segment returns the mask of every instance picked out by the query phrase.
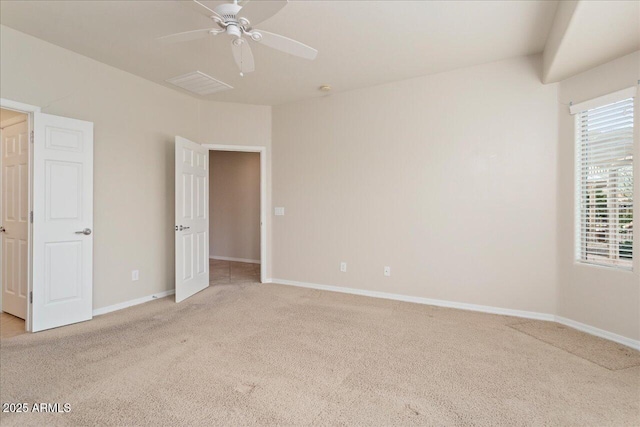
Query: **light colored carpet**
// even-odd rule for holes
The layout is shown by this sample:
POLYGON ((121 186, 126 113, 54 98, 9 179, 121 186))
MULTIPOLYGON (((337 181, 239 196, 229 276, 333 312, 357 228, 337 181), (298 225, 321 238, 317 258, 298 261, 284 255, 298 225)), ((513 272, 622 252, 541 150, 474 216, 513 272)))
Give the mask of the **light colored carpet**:
POLYGON ((577 356, 581 357, 608 369, 617 370, 640 366, 640 352, 626 346, 601 338, 595 337, 591 335, 563 325, 553 322, 527 321, 511 325, 511 327, 554 346, 565 350, 577 356))
POLYGON ((521 319, 270 284, 216 285, 177 305, 169 298, 101 316, 92 321, 36 334, 26 334, 0 341, 0 402, 70 402, 72 412, 65 414, 0 414, 1 425, 308 425, 554 425, 631 426, 640 424, 640 367, 612 371, 509 327, 521 319))

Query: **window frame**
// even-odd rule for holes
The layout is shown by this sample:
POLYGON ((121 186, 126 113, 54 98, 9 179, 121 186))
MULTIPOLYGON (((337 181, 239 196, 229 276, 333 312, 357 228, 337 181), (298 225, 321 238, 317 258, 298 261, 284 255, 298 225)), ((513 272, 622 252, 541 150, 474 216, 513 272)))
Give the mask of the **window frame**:
MULTIPOLYGON (((574 262, 578 264, 605 268, 620 271, 634 272, 637 266, 638 254, 638 242, 639 238, 636 225, 636 232, 631 235, 631 258, 628 263, 607 262, 610 258, 604 258, 602 263, 589 258, 585 254, 587 250, 587 245, 583 243, 582 236, 584 229, 582 221, 583 191, 582 169, 583 165, 582 124, 582 113, 591 110, 626 100, 631 98, 633 107, 632 126, 632 147, 631 151, 632 159, 631 166, 632 176, 631 205, 632 219, 637 225, 638 219, 637 209, 638 203, 638 175, 639 170, 638 139, 638 124, 636 118, 638 111, 638 104, 636 96, 637 87, 632 87, 575 105, 571 105, 570 113, 574 115, 574 226, 574 262)), ((619 258, 620 252, 620 244, 618 244, 617 252, 619 258)), ((606 210, 610 209, 608 203, 606 210)))

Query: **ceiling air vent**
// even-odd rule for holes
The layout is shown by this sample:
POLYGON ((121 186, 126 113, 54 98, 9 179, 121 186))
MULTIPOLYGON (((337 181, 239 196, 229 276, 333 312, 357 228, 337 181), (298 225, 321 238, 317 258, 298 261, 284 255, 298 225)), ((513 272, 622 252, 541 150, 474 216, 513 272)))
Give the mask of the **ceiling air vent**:
POLYGON ((233 87, 227 84, 213 78, 199 71, 196 71, 172 78, 166 80, 167 82, 191 92, 200 95, 207 95, 226 90, 233 89, 233 87))

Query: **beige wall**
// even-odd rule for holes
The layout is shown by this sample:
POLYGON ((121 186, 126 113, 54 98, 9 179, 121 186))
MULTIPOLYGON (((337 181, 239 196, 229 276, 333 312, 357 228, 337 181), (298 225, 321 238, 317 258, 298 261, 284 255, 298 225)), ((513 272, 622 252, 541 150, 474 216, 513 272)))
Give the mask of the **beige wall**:
MULTIPOLYGON (((558 208, 558 260, 559 270, 558 293, 558 315, 633 339, 640 340, 640 249, 640 233, 635 233, 634 272, 579 264, 574 261, 574 117, 569 114, 568 107, 569 102, 577 103, 632 86, 636 86, 640 77, 640 51, 575 76, 560 83, 559 100, 561 106, 558 112, 559 117, 558 186, 557 198, 558 208)), ((635 215, 639 216, 640 186, 640 139, 638 131, 640 127, 639 105, 636 97, 635 122, 636 126, 635 149, 635 215)))
POLYGON ((249 152, 210 151, 210 257, 219 257, 236 258, 248 260, 260 260, 260 153, 249 152))
POLYGON ((174 136, 179 135, 199 142, 233 144, 271 145, 271 107, 205 102, 182 94, 1 25, 0 48, 2 58, 0 69, 0 97, 43 107, 42 112, 95 122, 94 191, 94 309, 174 288, 174 136), (140 269, 140 281, 131 282, 132 269, 140 269), (242 122, 250 125, 228 127, 242 122))
POLYGON ((273 113, 273 205, 286 207, 286 216, 274 217, 274 278, 339 286, 546 313, 555 313, 556 289, 556 160, 558 125, 557 85, 540 84, 541 57, 533 56, 499 62, 275 107, 273 113), (339 273, 340 261, 348 262, 348 273, 339 273), (383 266, 391 266, 392 277, 383 277, 383 266))

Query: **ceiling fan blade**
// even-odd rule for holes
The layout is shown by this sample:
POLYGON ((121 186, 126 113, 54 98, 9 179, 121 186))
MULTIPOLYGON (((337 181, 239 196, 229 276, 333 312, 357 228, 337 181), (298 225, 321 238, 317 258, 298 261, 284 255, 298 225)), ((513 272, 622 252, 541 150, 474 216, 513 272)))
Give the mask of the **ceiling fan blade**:
POLYGON ((276 34, 261 30, 254 30, 263 36, 257 42, 278 50, 306 59, 312 60, 316 58, 318 51, 315 49, 295 40, 276 34))
POLYGON ((286 6, 289 0, 255 0, 251 1, 246 1, 242 4, 242 8, 238 14, 238 19, 243 18, 247 19, 252 26, 264 21, 273 16, 285 6, 286 6))
POLYGON ((199 1, 197 0, 193 0, 189 2, 189 3, 193 9, 194 9, 198 12, 203 14, 213 19, 219 20, 220 22, 224 22, 224 18, 212 9, 208 7, 199 1))
POLYGON ((158 38, 159 41, 166 43, 182 42, 194 40, 204 38, 212 33, 214 35, 219 31, 215 29, 201 29, 199 30, 195 30, 172 34, 158 38))
POLYGON ((235 39, 232 43, 232 51, 234 59, 240 70, 241 74, 252 72, 255 70, 254 64, 254 60, 252 52, 249 44, 245 41, 239 44, 238 45, 234 44, 235 39))

